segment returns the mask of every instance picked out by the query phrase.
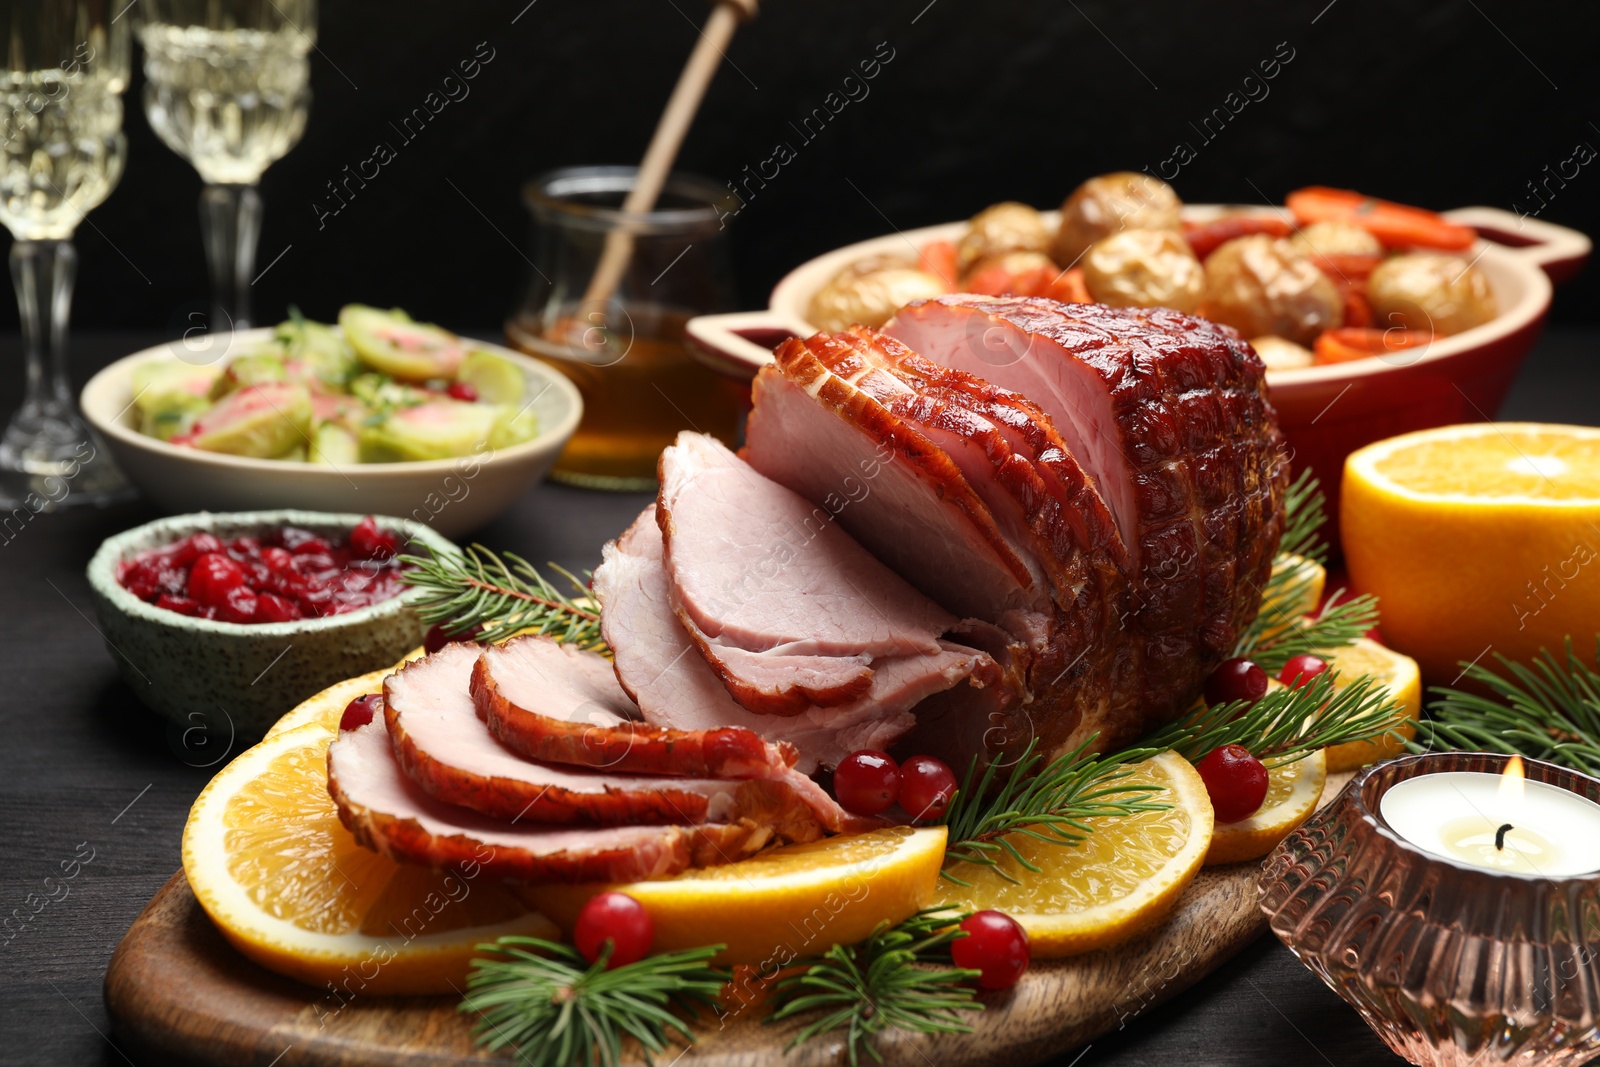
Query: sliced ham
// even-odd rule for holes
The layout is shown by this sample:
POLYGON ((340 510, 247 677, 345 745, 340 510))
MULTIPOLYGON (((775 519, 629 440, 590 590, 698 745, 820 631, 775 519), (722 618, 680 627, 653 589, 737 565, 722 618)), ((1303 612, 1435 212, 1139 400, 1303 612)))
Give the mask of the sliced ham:
POLYGON ((794 716, 754 715, 733 700, 684 631, 671 602, 662 535, 650 509, 620 539, 605 547, 603 562, 595 574, 594 589, 602 604, 602 632, 614 650, 617 678, 639 706, 647 723, 674 730, 705 731, 732 727, 749 729, 771 743, 791 745, 798 756, 794 770, 807 773, 833 765, 854 750, 889 747, 915 724, 912 708, 933 694, 949 692, 951 700, 982 706, 980 717, 1009 700, 1009 691, 1000 682, 1000 671, 988 654, 953 642, 941 642, 936 655, 891 658, 874 665, 873 687, 866 698, 847 705, 807 709, 794 716))
POLYGON ((821 832, 811 805, 787 783, 778 781, 744 781, 599 773, 526 760, 500 745, 477 715, 469 685, 480 651, 474 644, 452 644, 399 670, 384 681, 384 716, 397 760, 407 777, 436 799, 499 818, 574 825, 618 825, 652 823, 732 823, 755 816, 785 841, 814 840, 821 832))
POLYGON ((342 733, 328 749, 328 787, 343 824, 361 844, 399 862, 466 871, 491 877, 536 882, 625 882, 671 875, 692 867, 713 866, 746 857, 774 840, 772 830, 755 822, 690 826, 554 827, 498 820, 436 800, 405 777, 395 757, 383 718, 375 718, 366 725, 342 733))
POLYGON ((797 757, 792 744, 767 742, 752 731, 739 726, 716 726, 706 729, 673 729, 645 724, 636 705, 619 684, 613 662, 600 655, 537 636, 524 636, 484 650, 474 667, 471 688, 479 715, 502 745, 530 759, 618 772, 720 778, 784 777, 797 757))

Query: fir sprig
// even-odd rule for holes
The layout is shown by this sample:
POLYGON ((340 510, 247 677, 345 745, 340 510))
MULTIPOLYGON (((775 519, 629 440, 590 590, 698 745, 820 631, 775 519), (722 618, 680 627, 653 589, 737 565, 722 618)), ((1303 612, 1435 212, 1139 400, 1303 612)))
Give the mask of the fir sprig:
POLYGON ((849 1062, 856 1067, 863 1049, 877 1063, 883 1060, 872 1039, 889 1027, 909 1033, 966 1033, 972 1030, 957 1014, 962 1011, 982 1011, 970 983, 980 972, 948 965, 948 944, 967 935, 956 926, 966 916, 947 907, 922 910, 896 926, 881 927, 863 942, 853 946, 835 945, 822 955, 795 961, 795 972, 780 979, 773 991, 774 1010, 767 1022, 776 1022, 808 1012, 823 1012, 798 1033, 789 1048, 794 1048, 820 1034, 843 1029, 849 1062))
POLYGON ((961 862, 993 867, 1003 876, 1013 880, 997 862, 1003 852, 1029 871, 1040 870, 1023 856, 1013 839, 1021 835, 1054 844, 1076 845, 1094 831, 1089 819, 1165 810, 1170 806, 1153 799, 1165 789, 1158 785, 1124 782, 1132 772, 1131 764, 1159 753, 1159 749, 1140 747, 1102 756, 1087 752, 1097 737, 1091 737, 1077 748, 1054 759, 1040 771, 1043 756, 1037 750, 1038 738, 1031 740, 1019 759, 1001 777, 999 761, 992 762, 979 775, 976 757, 970 765, 956 794, 940 821, 949 828, 943 877, 960 885, 968 884, 950 872, 951 865, 961 862))
POLYGON ((591 966, 574 948, 532 937, 507 936, 476 948, 491 955, 476 958, 467 981, 468 993, 457 1010, 479 1016, 473 1030, 475 1041, 491 1050, 513 1047, 520 1063, 535 1067, 617 1067, 625 1038, 632 1037, 644 1048, 646 1061, 666 1048, 670 1032, 691 1043, 695 1040, 690 1023, 669 1008, 689 1013, 714 1003, 730 974, 707 966, 711 958, 725 946, 720 945, 652 956, 608 971, 609 949, 591 966))
POLYGON ((1236 651, 1237 655, 1246 655, 1270 674, 1276 676, 1291 657, 1304 653, 1324 654, 1350 644, 1377 625, 1379 617, 1378 600, 1368 594, 1341 601, 1342 590, 1336 590, 1319 613, 1269 632, 1257 646, 1236 651))
POLYGON ((1032 741, 1002 780, 994 763, 979 776, 975 759, 944 816, 949 835, 943 878, 966 885, 950 868, 961 862, 994 868, 1004 879, 1017 880, 998 861, 1005 854, 1028 871, 1040 871, 1020 851, 1014 840, 1021 836, 1059 845, 1077 845, 1093 832, 1092 820, 1168 809, 1157 796, 1164 787, 1128 780, 1134 764, 1171 749, 1194 763, 1216 748, 1232 743, 1244 746, 1271 768, 1297 761, 1323 747, 1379 736, 1398 727, 1403 713, 1380 683, 1367 676, 1335 688, 1333 675, 1326 672, 1302 687, 1273 689, 1252 705, 1239 702, 1199 707, 1134 746, 1101 756, 1087 752, 1094 738, 1036 770, 1040 758, 1032 741))
POLYGON ((1551 762, 1592 775, 1600 775, 1600 673, 1577 655, 1568 636, 1562 656, 1543 648, 1530 664, 1516 663, 1497 653, 1499 672, 1481 664, 1465 665, 1462 676, 1487 688, 1491 696, 1444 687, 1429 690, 1440 697, 1409 747, 1414 751, 1450 749, 1512 753, 1551 762))
POLYGON ((401 556, 403 581, 426 592, 415 604, 422 621, 440 625, 448 634, 462 634, 479 627, 478 639, 486 642, 501 641, 525 629, 584 649, 602 652, 609 650, 601 634, 599 609, 582 580, 554 563, 549 566, 572 586, 571 594, 557 587, 520 556, 507 552, 503 558, 476 543, 460 554, 429 548, 429 557, 401 556))

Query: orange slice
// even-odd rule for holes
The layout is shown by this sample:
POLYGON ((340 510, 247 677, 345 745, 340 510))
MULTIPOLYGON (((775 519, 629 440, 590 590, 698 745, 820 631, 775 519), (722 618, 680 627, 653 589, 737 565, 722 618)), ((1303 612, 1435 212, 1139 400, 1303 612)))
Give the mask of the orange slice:
POLYGON ((747 860, 660 880, 620 885, 548 885, 529 890, 539 907, 569 932, 583 903, 601 891, 617 889, 641 901, 655 925, 654 951, 661 952, 721 943, 729 946, 717 962, 757 965, 771 973, 800 956, 821 954, 834 944, 851 944, 867 938, 880 923, 897 923, 934 901, 947 835, 945 827, 912 828, 896 827, 775 849, 747 860))
POLYGON ((326 749, 335 731, 316 722, 275 733, 234 760, 210 782, 193 805, 183 838, 183 868, 198 902, 239 952, 272 971, 330 990, 327 1010, 334 1013, 355 994, 446 994, 462 988, 475 944, 513 933, 552 938, 557 930, 547 918, 531 910, 505 885, 469 875, 400 865, 359 845, 341 824, 327 790, 326 749))
POLYGON ((1373 676, 1388 690, 1389 698, 1403 709, 1404 715, 1393 732, 1370 740, 1350 742, 1326 748, 1328 773, 1335 773, 1354 770, 1370 763, 1396 756, 1404 752, 1404 742, 1414 737, 1422 706, 1421 676, 1417 661, 1367 638, 1359 638, 1350 645, 1324 654, 1332 670, 1337 670, 1336 687, 1364 676, 1373 676))
POLYGON ((1163 921, 1200 868, 1212 840, 1214 814, 1205 786, 1190 762, 1169 751, 1137 765, 1128 781, 1160 785, 1166 789, 1151 799, 1171 805, 1168 810, 1094 819, 1094 831, 1078 846, 1051 844, 1021 835, 1012 842, 1041 872, 1030 871, 1007 856, 998 862, 1016 881, 1008 881, 993 868, 957 863, 950 872, 970 884, 968 889, 946 881, 940 895, 944 900, 965 910, 996 909, 1008 913, 1027 930, 1034 959, 1068 956, 1110 946, 1148 930, 1163 921))
POLYGON ((1323 750, 1318 750, 1311 755, 1292 763, 1272 768, 1268 776, 1268 792, 1259 810, 1247 818, 1228 823, 1216 822, 1205 862, 1208 866, 1257 859, 1264 856, 1314 811, 1326 784, 1327 764, 1323 750))

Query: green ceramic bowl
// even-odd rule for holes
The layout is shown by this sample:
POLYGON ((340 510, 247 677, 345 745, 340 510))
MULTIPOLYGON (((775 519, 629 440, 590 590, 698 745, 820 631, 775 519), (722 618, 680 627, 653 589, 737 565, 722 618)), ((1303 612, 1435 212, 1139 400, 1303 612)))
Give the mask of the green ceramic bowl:
MULTIPOLYGON (((422 642, 426 629, 411 606, 420 593, 411 589, 389 600, 345 614, 280 623, 246 625, 184 616, 144 602, 122 587, 115 576, 120 563, 142 552, 176 542, 196 532, 208 531, 225 540, 291 525, 343 539, 364 516, 292 510, 190 514, 158 520, 106 539, 90 562, 87 573, 102 635, 124 679, 143 703, 188 731, 201 731, 212 740, 257 738, 299 702, 339 681, 393 664, 422 642)), ((378 516, 379 526, 415 543, 408 550, 416 553, 424 546, 459 552, 454 544, 416 521, 378 516)))

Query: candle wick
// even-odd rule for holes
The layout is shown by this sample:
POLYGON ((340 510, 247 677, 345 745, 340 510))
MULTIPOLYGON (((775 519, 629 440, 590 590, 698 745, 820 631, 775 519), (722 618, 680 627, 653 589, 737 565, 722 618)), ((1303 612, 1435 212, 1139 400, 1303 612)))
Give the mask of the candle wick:
POLYGON ((1506 833, 1514 828, 1512 824, 1507 823, 1502 825, 1497 829, 1495 839, 1495 846, 1497 850, 1503 851, 1505 838, 1506 833))

